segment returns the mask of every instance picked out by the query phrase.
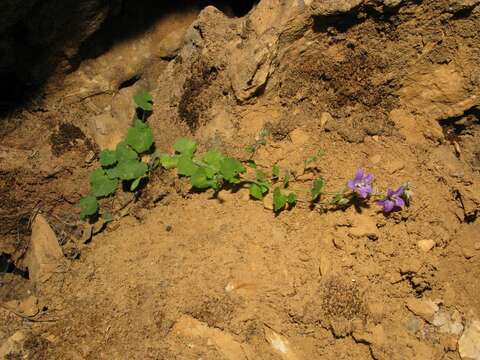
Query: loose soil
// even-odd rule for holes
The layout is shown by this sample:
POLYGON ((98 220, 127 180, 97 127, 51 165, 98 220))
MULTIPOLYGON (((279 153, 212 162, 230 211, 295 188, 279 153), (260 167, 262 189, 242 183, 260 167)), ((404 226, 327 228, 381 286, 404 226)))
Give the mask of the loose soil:
MULTIPOLYGON (((331 190, 341 189, 359 167, 375 174, 375 186, 380 192, 408 181, 414 186, 411 206, 385 216, 376 205, 320 213, 302 203, 276 215, 260 201, 249 200, 248 189, 222 190, 219 194, 190 192, 188 183, 169 171, 158 169, 137 197, 124 193, 110 205, 118 218, 84 245, 76 204, 88 190, 88 173, 97 166, 99 148, 89 122, 116 100, 109 92, 67 103, 61 90, 2 119, 0 152, 0 252, 13 263, 0 272, 0 300, 3 304, 37 295, 39 312, 34 318, 25 318, 0 306, 0 345, 20 329, 28 335, 17 355, 33 359, 292 359, 460 359, 457 342, 462 332, 452 330, 457 323, 463 328, 480 316, 480 224, 478 217, 480 210, 480 63, 480 7, 448 8, 447 1, 407 1, 398 8, 382 10, 368 2, 346 13, 303 20, 302 33, 283 31, 268 79, 251 98, 239 100, 225 74, 231 60, 225 55, 215 57, 241 20, 232 18, 213 26, 206 14, 199 26, 212 52, 184 66, 180 57, 160 59, 142 79, 115 93, 134 87, 150 86, 156 108, 149 121, 155 133, 156 148, 168 152, 177 136, 186 135, 196 138, 201 153, 214 146, 245 160, 250 156, 244 150, 265 127, 271 135, 252 157, 265 172, 275 163, 292 172, 291 188, 305 201, 313 179, 322 176, 331 190), (31 218, 37 213, 43 214, 55 231, 69 265, 53 280, 35 289, 22 271, 24 255, 29 243, 31 218), (435 315, 448 318, 440 324, 409 304, 416 299, 436 306, 435 315), (305 159, 320 150, 325 153, 305 170, 305 159), (426 240, 434 241, 429 249, 420 248, 426 240), (186 74, 173 81, 183 68, 186 74)), ((254 32, 245 27, 244 38, 254 32)))

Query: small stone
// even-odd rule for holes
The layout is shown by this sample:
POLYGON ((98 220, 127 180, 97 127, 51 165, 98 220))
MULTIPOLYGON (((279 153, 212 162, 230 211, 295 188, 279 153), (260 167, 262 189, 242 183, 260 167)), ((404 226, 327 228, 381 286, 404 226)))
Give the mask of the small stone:
POLYGON ((434 248, 436 244, 435 241, 431 240, 419 240, 417 244, 421 251, 426 252, 427 252, 434 248))
POLYGON ((104 221, 106 220, 100 219, 94 224, 93 223, 92 232, 95 235, 101 232, 105 227, 107 223, 107 222, 104 221))
POLYGON ((464 247, 463 249, 462 247, 462 255, 467 259, 469 259, 475 256, 475 251, 469 248, 464 247))
POLYGON ((64 259, 63 252, 58 242, 56 235, 44 217, 39 213, 35 218, 32 225, 32 232, 30 242, 26 256, 26 264, 29 271, 29 278, 37 285, 47 281, 55 274, 59 273, 59 268, 64 265, 64 259))
POLYGON ((263 202, 264 208, 268 210, 273 210, 273 195, 270 193, 264 197, 263 202))
POLYGON ((325 276, 331 272, 331 266, 332 268, 331 262, 329 258, 326 254, 325 254, 320 255, 319 263, 320 261, 319 270, 321 276, 325 276))
POLYGON ((336 236, 333 237, 333 242, 334 246, 338 249, 343 250, 345 249, 345 240, 343 238, 336 236))
POLYGON ((420 317, 426 321, 430 323, 433 321, 435 313, 440 309, 437 304, 430 300, 414 299, 408 299, 406 302, 406 307, 414 314, 420 317))
POLYGON ((460 356, 464 360, 480 360, 480 321, 476 320, 468 325, 460 338, 458 342, 458 348, 460 356))
POLYGON ((385 334, 384 329, 382 325, 372 326, 368 327, 366 331, 360 332, 355 332, 352 334, 356 342, 361 343, 367 344, 371 344, 379 346, 383 345, 385 340, 385 334))
POLYGON ((353 226, 349 230, 349 234, 355 237, 367 237, 371 239, 377 239, 379 233, 376 225, 376 221, 371 217, 367 215, 358 215, 353 220, 353 226))
POLYGON ((456 338, 452 336, 447 336, 449 337, 443 338, 441 339, 441 343, 443 347, 445 352, 452 352, 456 350, 457 348, 457 344, 458 342, 456 338))
POLYGON ((323 112, 321 115, 320 120, 320 124, 322 128, 325 128, 326 125, 330 122, 330 123, 334 121, 333 117, 327 112, 323 112))
POLYGON ((480 250, 480 241, 476 242, 474 245, 474 249, 476 250, 480 250))
POLYGON ((95 152, 94 152, 90 150, 87 154, 85 158, 85 162, 88 164, 90 164, 95 158, 95 152))

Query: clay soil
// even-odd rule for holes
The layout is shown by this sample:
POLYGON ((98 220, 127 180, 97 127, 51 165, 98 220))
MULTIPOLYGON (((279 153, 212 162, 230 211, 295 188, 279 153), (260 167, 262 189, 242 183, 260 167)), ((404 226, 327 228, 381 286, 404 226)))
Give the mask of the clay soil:
MULTIPOLYGON (((375 175, 375 188, 381 192, 409 181, 414 192, 410 206, 386 216, 376 204, 321 213, 302 202, 276 215, 263 202, 250 199, 246 188, 220 191, 217 196, 209 192, 191 192, 187 181, 177 178, 174 171, 157 169, 141 192, 117 208, 116 219, 84 244, 81 240, 85 225, 78 220, 77 200, 88 191, 88 173, 97 166, 99 145, 89 129, 88 120, 99 115, 113 95, 105 92, 66 103, 67 90, 57 89, 4 117, 0 134, 0 177, 1 253, 11 264, 0 272, 0 299, 4 305, 36 295, 38 311, 34 317, 26 317, 6 306, 0 307, 0 345, 19 330, 28 336, 14 359, 212 359, 232 360, 273 359, 296 360, 325 359, 460 359, 458 341, 464 328, 480 317, 480 38, 480 7, 457 8, 445 1, 409 1, 393 11, 368 5, 335 16, 314 15, 310 22, 298 14, 299 31, 281 33, 267 81, 249 99, 239 99, 224 75, 231 59, 209 56, 195 60, 178 87, 180 96, 166 97, 173 83, 164 82, 183 68, 178 57, 158 60, 135 86, 151 88, 155 105, 149 121, 155 133, 156 147, 167 152, 181 134, 197 139, 200 153, 214 147, 247 161, 245 147, 255 142, 263 128, 268 130, 266 141, 252 157, 266 172, 276 163, 293 174, 289 188, 298 192, 300 199, 307 200, 313 178, 324 177, 330 190, 342 189, 359 167, 375 175), (30 236, 30 219, 40 212, 53 227, 65 256, 66 267, 52 280, 36 288, 25 277, 23 263, 30 236), (305 159, 320 150, 324 154, 305 169, 305 159)), ((214 33, 216 26, 206 27, 204 38, 231 35, 214 33)), ((237 27, 243 18, 227 18, 237 27)))

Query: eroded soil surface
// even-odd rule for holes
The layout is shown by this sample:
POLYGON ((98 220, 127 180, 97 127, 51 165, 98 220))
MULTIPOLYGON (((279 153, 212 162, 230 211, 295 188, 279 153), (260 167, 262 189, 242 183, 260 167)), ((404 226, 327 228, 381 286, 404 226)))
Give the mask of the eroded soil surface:
POLYGON ((86 61, 75 71, 54 80, 42 99, 3 118, 0 149, 0 272, 0 345, 16 343, 9 358, 54 359, 291 359, 476 359, 465 352, 465 341, 480 341, 469 331, 480 318, 480 83, 480 8, 475 1, 286 1, 261 0, 246 17, 229 16, 212 7, 173 14, 159 21, 148 33, 111 47, 108 52, 86 61), (381 192, 409 181, 414 186, 411 206, 386 216, 376 205, 321 213, 302 203, 275 216, 265 203, 249 199, 248 189, 222 190, 219 194, 190 192, 188 183, 169 171, 158 169, 138 195, 123 193, 106 204, 114 210, 115 220, 85 243, 81 240, 85 225, 78 221, 77 201, 88 192, 88 173, 98 165, 98 151, 122 137, 132 118, 131 94, 145 87, 154 96, 154 111, 149 120, 158 149, 168 152, 178 135, 196 138, 200 153, 214 147, 245 160, 251 156, 243 150, 266 128, 270 134, 252 157, 265 172, 276 164, 293 175, 289 188, 298 192, 300 200, 307 200, 313 178, 324 177, 330 190, 342 189, 359 167, 375 174, 375 188, 381 192), (35 286, 25 278, 25 253, 29 246, 31 221, 38 212, 48 220, 65 255, 64 267, 45 283, 35 286), (305 159, 320 150, 325 154, 305 169, 305 159), (144 58, 134 56, 141 48, 144 58))

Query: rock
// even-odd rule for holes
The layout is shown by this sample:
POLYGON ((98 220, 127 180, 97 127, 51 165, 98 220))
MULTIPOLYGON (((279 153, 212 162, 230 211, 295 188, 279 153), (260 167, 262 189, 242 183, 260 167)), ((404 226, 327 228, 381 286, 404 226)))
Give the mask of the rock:
POLYGON ((474 320, 468 325, 459 340, 458 345, 458 350, 460 355, 463 360, 480 360, 480 321, 474 320))
POLYGON ((329 16, 336 15, 349 12, 360 5, 364 0, 313 0, 310 5, 312 15, 317 16, 329 16))
POLYGON ((405 0, 383 0, 383 4, 388 7, 397 7, 405 0))
POLYGON ((320 274, 322 277, 325 276, 331 272, 332 265, 329 256, 326 254, 321 254, 320 256, 319 263, 320 261, 319 270, 320 274))
POLYGON ((23 345, 27 338, 27 334, 24 330, 20 330, 15 333, 4 342, 0 348, 0 359, 10 359, 16 358, 23 353, 23 345))
POLYGON ((320 124, 322 128, 326 128, 327 124, 331 124, 334 120, 335 121, 331 114, 327 112, 322 112, 321 116, 320 117, 320 124))
POLYGON ((467 259, 470 259, 476 255, 474 250, 470 248, 466 247, 463 247, 461 251, 462 251, 462 255, 467 259))
POLYGON ((265 84, 270 75, 272 61, 276 55, 275 41, 268 37, 253 39, 249 42, 245 43, 241 48, 234 48, 231 65, 228 71, 233 90, 236 97, 240 102, 246 101, 255 95, 265 84))
POLYGON ((436 312, 433 319, 432 324, 438 328, 441 333, 451 334, 452 335, 459 336, 462 332, 464 328, 463 326, 461 314, 456 310, 449 312, 444 309, 440 309, 440 311, 436 312))
POLYGON ((272 210, 274 209, 273 204, 273 196, 270 191, 266 196, 265 196, 263 200, 263 204, 264 208, 268 210, 272 210))
POLYGON ((378 238, 379 232, 376 223, 375 219, 367 215, 362 214, 354 217, 352 221, 352 226, 349 230, 349 234, 353 236, 358 238, 367 237, 374 240, 378 238))
POLYGON ((5 306, 9 309, 15 311, 15 312, 27 317, 32 317, 36 316, 39 312, 38 301, 37 296, 32 295, 22 300, 13 300, 6 303, 5 302, 5 306))
POLYGON ((419 240, 417 244, 420 250, 424 252, 427 252, 434 248, 436 244, 435 241, 431 240, 419 240))
POLYGON ((187 315, 183 315, 176 321, 175 325, 171 328, 170 333, 177 337, 185 340, 193 338, 201 339, 218 350, 224 360, 245 360, 258 358, 252 349, 248 344, 240 343, 230 334, 217 328, 213 328, 187 315))
POLYGON ((30 241, 26 256, 26 266, 28 267, 30 280, 35 284, 38 285, 47 281, 64 266, 64 258, 62 250, 58 242, 55 234, 46 220, 40 213, 35 218, 32 225, 32 232, 30 241))
POLYGON ((384 329, 382 325, 376 325, 367 327, 366 331, 355 332, 354 331, 352 335, 356 342, 367 344, 371 344, 379 346, 383 345, 385 341, 385 333, 384 329))
MULTIPOLYGON (((421 144, 426 142, 426 138, 423 136, 422 131, 419 131, 419 127, 421 123, 416 117, 407 111, 403 109, 395 109, 390 112, 390 118, 403 137, 405 137, 406 141, 411 144, 421 144)), ((437 123, 438 128, 440 128, 436 130, 442 131, 440 127, 437 123)))
POLYGON ((280 355, 283 360, 295 360, 299 359, 299 358, 292 349, 289 340, 282 335, 277 333, 268 327, 266 325, 264 328, 265 339, 275 351, 280 355))
POLYGON ((113 150, 119 142, 121 142, 126 135, 129 127, 127 124, 123 124, 113 117, 108 113, 105 113, 99 115, 92 118, 91 131, 94 139, 96 143, 97 143, 101 150, 108 149, 113 150))
POLYGON ((443 64, 439 65, 428 65, 416 67, 414 71, 410 72, 404 81, 404 85, 399 91, 401 107, 413 113, 419 114, 422 119, 440 138, 443 137, 441 128, 437 121, 438 120, 462 115, 467 110, 477 105, 480 99, 475 93, 470 91, 467 84, 470 80, 463 75, 463 70, 453 63, 447 65, 443 64))
POLYGON ((408 299, 406 302, 406 307, 413 313, 431 324, 433 322, 435 313, 440 309, 437 304, 430 300, 414 299, 408 299))

